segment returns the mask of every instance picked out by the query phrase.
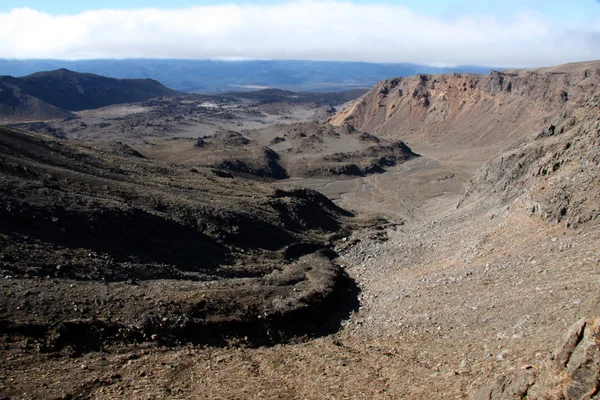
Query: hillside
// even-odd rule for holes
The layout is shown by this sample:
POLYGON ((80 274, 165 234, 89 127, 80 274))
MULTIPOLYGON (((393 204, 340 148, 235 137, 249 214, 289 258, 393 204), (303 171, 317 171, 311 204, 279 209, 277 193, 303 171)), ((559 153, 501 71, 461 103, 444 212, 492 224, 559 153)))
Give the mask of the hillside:
POLYGON ((597 393, 600 365, 596 318, 600 311, 597 283, 599 262, 600 172, 600 62, 589 62, 528 71, 493 72, 489 75, 426 75, 382 82, 343 112, 331 118, 334 125, 349 126, 387 137, 406 140, 422 151, 423 159, 410 170, 365 182, 374 194, 353 193, 345 198, 344 206, 381 211, 392 209, 394 202, 413 197, 405 191, 422 191, 421 204, 408 209, 414 222, 400 229, 387 229, 384 242, 355 235, 362 242, 342 253, 344 261, 354 266, 360 287, 371 294, 361 305, 370 310, 360 319, 375 336, 421 337, 418 353, 401 344, 401 354, 428 360, 429 368, 418 362, 406 370, 414 382, 402 388, 416 398, 430 398, 429 385, 452 397, 486 399, 582 399, 597 393), (449 186, 444 182, 465 169, 465 159, 482 163, 465 186, 449 186), (412 371, 441 371, 432 380, 412 371), (432 186, 432 175, 447 178, 432 186))
POLYGON ((47 136, 0 128, 0 273, 0 329, 4 344, 24 335, 44 349, 58 351, 67 346, 80 350, 98 349, 110 343, 138 343, 143 341, 214 343, 242 340, 249 344, 273 343, 294 337, 319 335, 336 327, 345 308, 338 303, 349 283, 341 269, 332 260, 332 252, 327 249, 330 238, 350 222, 351 214, 334 205, 323 196, 310 190, 285 190, 235 178, 209 168, 190 169, 149 161, 126 145, 62 142, 47 136), (290 322, 299 319, 305 321, 302 327, 290 322), (42 293, 40 297, 28 298, 30 292, 42 293), (331 314, 318 316, 324 306, 331 314))
POLYGON ((55 118, 65 117, 70 115, 69 111, 77 111, 102 107, 114 104, 143 101, 154 97, 174 95, 178 92, 167 88, 156 81, 148 79, 116 79, 90 74, 84 74, 61 69, 54 71, 37 73, 20 78, 5 76, 0 77, 0 105, 0 119, 25 120, 55 118))
POLYGON ((348 124, 356 129, 413 142, 458 146, 473 145, 491 150, 486 155, 491 156, 507 145, 524 136, 544 129, 558 122, 563 112, 577 109, 590 97, 597 93, 600 76, 600 62, 591 62, 537 70, 494 71, 488 75, 456 74, 446 75, 420 75, 408 78, 395 78, 381 82, 350 107, 334 117, 330 123, 334 125, 348 124))
MULTIPOLYGON (((546 77, 546 85, 539 85, 534 101, 545 97, 545 109, 550 115, 550 125, 515 142, 485 164, 474 176, 456 207, 473 213, 475 209, 505 210, 502 217, 512 228, 514 235, 525 236, 531 244, 560 242, 560 246, 542 245, 540 250, 520 243, 517 236, 513 242, 492 236, 489 241, 496 251, 510 252, 521 247, 529 247, 528 251, 544 268, 543 273, 550 276, 542 282, 546 285, 563 285, 568 291, 562 297, 559 290, 549 290, 563 303, 573 296, 572 305, 586 304, 580 309, 573 309, 561 318, 573 324, 566 332, 563 338, 554 342, 555 350, 533 368, 504 374, 497 382, 491 381, 475 394, 477 399, 500 398, 542 399, 549 398, 580 399, 596 396, 600 382, 600 336, 597 319, 600 312, 600 299, 597 292, 585 283, 598 278, 597 269, 600 262, 598 228, 600 221, 600 99, 597 88, 600 83, 600 62, 590 62, 541 69, 531 72, 546 77), (547 253, 563 253, 553 258, 547 253), (574 246, 577 250, 569 252, 566 248, 574 246), (561 101, 555 101, 557 92, 561 101)), ((553 311, 548 302, 567 309, 548 299, 542 300, 534 299, 521 303, 520 308, 526 307, 541 314, 539 319, 555 317, 561 313, 553 311)), ((521 289, 540 291, 538 285, 531 282, 521 289)), ((531 274, 523 273, 523 278, 535 281, 531 274)))
POLYGON ((598 162, 597 131, 600 114, 600 62, 586 62, 528 71, 520 70, 493 72, 489 75, 422 75, 406 79, 398 78, 382 82, 346 109, 333 117, 330 122, 334 126, 346 126, 375 133, 382 136, 440 148, 464 149, 472 156, 482 149, 493 157, 474 175, 458 205, 483 198, 494 204, 507 204, 522 196, 529 196, 529 208, 549 219, 558 222, 570 216, 569 226, 576 226, 578 222, 594 220, 598 217, 595 210, 597 186, 594 169, 598 162), (572 217, 574 203, 578 211, 572 217))
POLYGON ((46 102, 21 90, 19 83, 13 78, 0 78, 0 120, 20 121, 37 120, 43 120, 61 118, 66 118, 73 115, 69 112, 46 102))

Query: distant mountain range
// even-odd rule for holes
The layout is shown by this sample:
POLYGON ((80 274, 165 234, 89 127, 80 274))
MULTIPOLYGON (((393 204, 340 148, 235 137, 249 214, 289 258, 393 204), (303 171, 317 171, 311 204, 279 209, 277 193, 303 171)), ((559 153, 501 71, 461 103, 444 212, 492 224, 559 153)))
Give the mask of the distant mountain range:
POLYGON ((92 74, 74 72, 64 69, 47 72, 40 72, 19 78, 8 76, 0 76, 0 118, 5 119, 35 120, 67 117, 71 115, 70 111, 77 111, 97 108, 114 104, 143 101, 160 96, 174 95, 179 93, 151 79, 115 79, 92 74))
POLYGON ((489 73, 492 68, 480 66, 436 67, 404 63, 394 64, 351 62, 300 61, 296 60, 278 61, 252 60, 235 61, 159 59, 93 60, 68 61, 60 60, 14 60, 0 59, 0 75, 24 76, 40 71, 47 71, 65 68, 73 71, 97 74, 114 78, 155 79, 171 89, 188 92, 225 92, 266 88, 278 88, 297 91, 342 91, 357 88, 370 88, 380 81, 393 77, 456 72, 489 73))

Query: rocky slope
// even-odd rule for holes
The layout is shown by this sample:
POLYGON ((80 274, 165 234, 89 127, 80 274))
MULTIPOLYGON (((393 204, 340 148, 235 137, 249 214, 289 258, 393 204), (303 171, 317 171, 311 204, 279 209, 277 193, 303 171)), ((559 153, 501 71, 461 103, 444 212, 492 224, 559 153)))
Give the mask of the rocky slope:
POLYGON ((338 296, 344 296, 350 283, 333 260, 335 254, 327 250, 329 238, 343 228, 351 215, 315 192, 307 190, 287 191, 231 177, 216 170, 187 168, 149 161, 126 145, 117 144, 61 142, 43 135, 2 128, 0 134, 0 276, 0 330, 4 342, 16 337, 29 337, 41 349, 59 350, 66 346, 99 348, 107 342, 172 341, 220 342, 245 336, 247 343, 265 343, 300 335, 310 335, 336 328, 330 317, 352 303, 351 296, 341 308, 338 296), (332 310, 329 314, 316 313, 323 308, 332 310))
POLYGON ((347 109, 333 118, 330 123, 376 132, 380 135, 396 138, 404 138, 421 143, 444 143, 448 145, 475 149, 490 146, 501 150, 475 174, 458 205, 464 207, 468 202, 480 208, 511 204, 518 199, 524 207, 552 222, 565 221, 570 228, 589 221, 596 222, 600 214, 598 207, 600 182, 597 175, 600 164, 600 151, 598 147, 600 132, 600 62, 589 62, 529 71, 492 72, 489 76, 474 75, 432 76, 422 75, 406 79, 398 78, 382 82, 347 109))
MULTIPOLYGON (((369 322, 371 329, 396 323, 409 329, 428 332, 419 315, 434 315, 434 330, 461 323, 470 333, 470 339, 487 347, 489 338, 496 334, 499 342, 495 363, 507 365, 494 375, 498 383, 488 386, 493 379, 482 369, 475 383, 485 387, 476 393, 476 399, 535 398, 570 399, 597 398, 600 363, 598 356, 597 319, 580 322, 570 330, 565 343, 557 352, 544 357, 541 351, 528 353, 527 347, 540 349, 544 340, 558 344, 556 329, 581 317, 597 317, 597 308, 598 225, 600 221, 600 123, 600 63, 592 62, 531 71, 494 72, 488 76, 423 76, 385 81, 332 120, 333 125, 346 125, 413 142, 464 148, 467 153, 483 148, 502 149, 476 172, 454 210, 436 214, 436 220, 402 229, 403 234, 388 229, 384 244, 365 240, 343 253, 349 263, 363 266, 358 281, 362 288, 370 288, 374 295, 362 306, 371 308, 379 323, 369 322), (417 302, 405 298, 401 303, 411 311, 402 311, 389 299, 412 290, 419 293, 417 302), (455 306, 461 302, 473 302, 471 315, 467 316, 455 306), (413 261, 411 267, 393 266, 401 256, 413 261), (504 342, 506 327, 514 329, 511 341, 504 342), (527 263, 548 276, 540 279, 527 263), (445 280, 451 275, 450 282, 460 282, 454 291, 445 280), (384 280, 396 282, 396 287, 386 287, 384 280), (537 326, 522 330, 525 321, 537 326), (401 274, 411 274, 415 267, 419 272, 412 278, 401 274), (520 375, 513 372, 519 365, 525 370, 520 375), (570 240, 577 242, 577 250, 571 250, 570 240), (585 307, 569 308, 568 301, 585 307)), ((458 352, 477 359, 464 344, 458 352)), ((491 370, 497 368, 482 360, 479 364, 491 370)), ((426 345, 434 352, 440 345, 426 345)), ((397 329, 381 329, 389 334, 397 329)), ((466 356, 460 366, 469 364, 466 356)))
POLYGON ((488 162, 473 178, 458 206, 463 206, 477 199, 498 204, 517 204, 550 223, 565 223, 567 227, 574 228, 587 223, 597 225, 600 217, 600 177, 600 114, 598 110, 600 103, 597 99, 591 99, 579 109, 572 112, 566 112, 551 126, 539 133, 528 136, 488 162))
POLYGON ((598 218, 598 171, 600 160, 598 145, 600 133, 600 62, 588 62, 529 71, 516 71, 493 72, 489 75, 421 75, 406 79, 398 78, 382 82, 330 121, 332 125, 348 126, 385 136, 432 144, 441 144, 458 148, 462 146, 470 151, 487 147, 500 150, 475 174, 458 206, 485 198, 486 204, 476 203, 478 208, 510 204, 518 198, 525 199, 525 207, 554 223, 565 220, 570 227, 598 218))
POLYGON ((331 120, 332 125, 347 124, 359 130, 405 140, 410 144, 416 142, 441 143, 454 146, 494 146, 497 150, 526 135, 540 131, 557 122, 563 112, 578 109, 591 96, 598 96, 597 92, 600 81, 600 61, 560 66, 550 69, 493 72, 488 75, 460 74, 444 75, 419 75, 407 78, 396 78, 380 82, 373 89, 331 120))
POLYGON ((511 377, 503 377, 496 383, 479 391, 475 396, 475 400, 524 399, 540 399, 571 400, 598 399, 600 389, 600 318, 591 318, 578 320, 566 333, 562 343, 546 362, 535 367, 527 365, 522 372, 511 377))
POLYGON ((249 137, 277 152, 280 156, 280 163, 288 172, 289 176, 300 177, 364 176, 375 173, 382 173, 389 167, 395 166, 419 156, 401 141, 385 140, 373 135, 346 127, 334 127, 330 125, 317 122, 276 124, 264 129, 247 131, 244 133, 249 137))

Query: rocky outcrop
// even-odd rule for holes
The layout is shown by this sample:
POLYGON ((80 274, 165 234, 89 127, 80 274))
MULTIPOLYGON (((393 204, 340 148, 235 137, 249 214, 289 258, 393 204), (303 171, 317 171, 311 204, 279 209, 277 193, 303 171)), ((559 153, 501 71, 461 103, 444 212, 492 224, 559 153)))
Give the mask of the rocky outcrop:
POLYGON ((474 395, 475 400, 528 399, 579 400, 600 399, 600 318, 578 320, 568 331, 565 336, 562 344, 549 359, 539 366, 526 368, 522 373, 512 377, 503 377, 494 384, 480 390, 474 395))
POLYGON ((565 112, 555 123, 542 130, 523 139, 484 165, 471 180, 458 206, 463 207, 478 200, 486 200, 499 206, 510 205, 527 208, 533 216, 537 216, 551 223, 565 223, 567 227, 574 228, 593 220, 600 218, 600 195, 598 189, 600 182, 598 171, 600 167, 600 123, 596 111, 600 105, 598 101, 592 98, 572 113, 565 112))
POLYGON ((600 62, 596 61, 534 70, 493 71, 488 75, 463 74, 441 75, 420 75, 383 81, 329 121, 331 125, 343 127, 349 130, 366 131, 382 138, 400 139, 425 145, 477 149, 482 158, 493 157, 475 173, 457 207, 474 206, 478 211, 507 206, 525 207, 534 215, 553 223, 565 223, 567 227, 574 228, 600 218, 600 177, 600 152, 598 144, 600 139, 600 62))
POLYGON ((367 132, 357 131, 348 126, 336 127, 318 122, 306 122, 302 123, 277 124, 265 129, 244 132, 250 137, 254 139, 264 146, 269 147, 280 156, 281 164, 291 177, 314 177, 318 178, 344 175, 349 176, 365 176, 371 174, 382 173, 389 167, 400 164, 420 155, 413 152, 404 142, 381 139, 367 132))
POLYGON ((600 63, 592 62, 532 71, 518 70, 501 72, 493 71, 488 75, 463 74, 421 75, 405 78, 395 78, 381 82, 343 111, 332 118, 330 124, 337 126, 349 125, 355 129, 372 133, 384 138, 391 138, 412 141, 484 146, 507 145, 527 135, 539 132, 556 121, 564 111, 572 111, 582 106, 590 97, 597 96, 597 88, 600 81, 600 63))

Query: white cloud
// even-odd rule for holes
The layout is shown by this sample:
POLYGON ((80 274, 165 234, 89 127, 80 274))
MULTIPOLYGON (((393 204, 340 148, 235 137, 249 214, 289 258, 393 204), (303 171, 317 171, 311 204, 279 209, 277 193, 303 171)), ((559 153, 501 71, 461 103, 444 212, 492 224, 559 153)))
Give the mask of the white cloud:
POLYGON ((51 15, 28 9, 16 9, 0 15, 0 58, 52 58, 69 59, 104 58, 234 58, 342 60, 442 64, 481 64, 499 66, 529 66, 548 65, 599 58, 600 52, 600 23, 584 25, 559 26, 537 14, 525 13, 497 19, 492 16, 434 17, 412 11, 401 6, 362 4, 338 1, 300 1, 273 5, 220 5, 171 10, 144 9, 136 10, 93 10, 74 15, 51 15))

